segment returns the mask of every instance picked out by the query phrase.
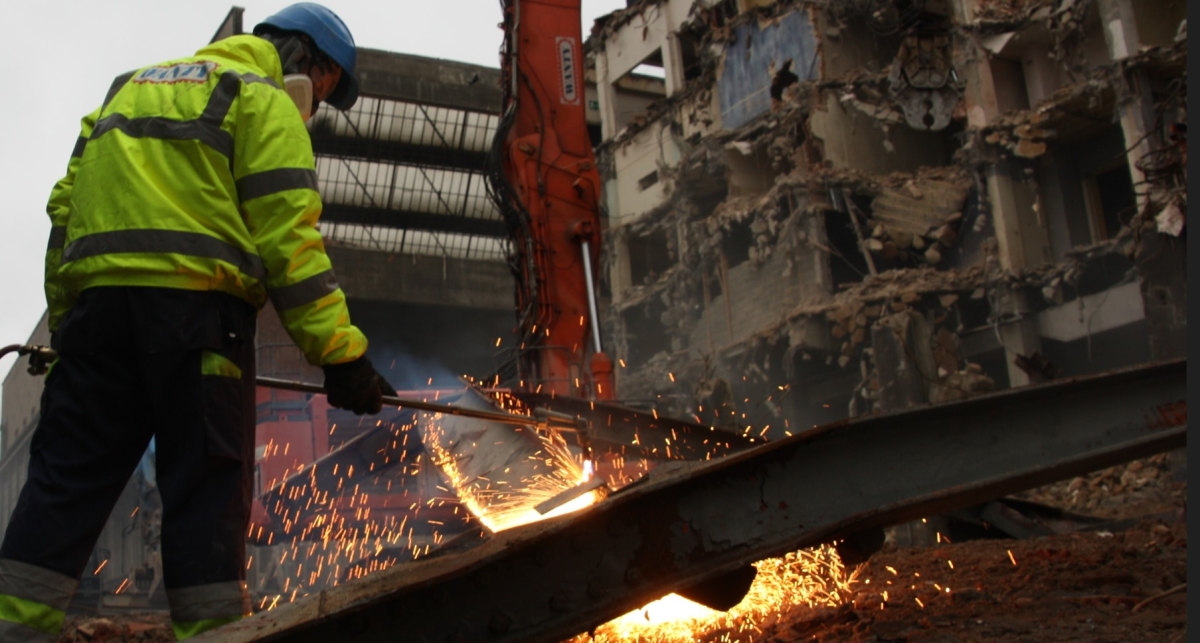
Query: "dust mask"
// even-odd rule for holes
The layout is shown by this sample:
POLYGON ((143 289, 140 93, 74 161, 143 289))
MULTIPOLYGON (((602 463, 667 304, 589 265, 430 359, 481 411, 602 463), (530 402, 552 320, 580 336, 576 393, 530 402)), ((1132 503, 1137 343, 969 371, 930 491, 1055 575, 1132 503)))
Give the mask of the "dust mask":
POLYGON ((313 84, 311 78, 306 74, 289 74, 284 77, 284 87, 289 96, 298 108, 303 120, 307 122, 311 116, 313 101, 313 84))

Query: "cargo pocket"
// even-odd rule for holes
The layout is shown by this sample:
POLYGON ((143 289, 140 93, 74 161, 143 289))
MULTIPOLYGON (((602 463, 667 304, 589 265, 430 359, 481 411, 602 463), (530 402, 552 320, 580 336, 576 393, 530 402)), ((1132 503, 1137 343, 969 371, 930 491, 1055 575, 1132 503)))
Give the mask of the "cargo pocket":
POLYGON ((207 454, 210 458, 218 460, 241 461, 248 437, 245 433, 243 394, 245 388, 242 384, 243 371, 233 360, 217 352, 205 349, 201 351, 200 367, 203 393, 203 407, 207 454))

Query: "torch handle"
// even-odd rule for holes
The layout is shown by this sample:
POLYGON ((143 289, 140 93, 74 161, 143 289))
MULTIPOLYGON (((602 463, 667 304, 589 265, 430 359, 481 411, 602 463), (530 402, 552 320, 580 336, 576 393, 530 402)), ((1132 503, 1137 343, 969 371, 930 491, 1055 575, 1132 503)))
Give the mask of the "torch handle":
MULTIPOLYGON (((382 399, 385 404, 422 411, 467 417, 517 425, 539 425, 538 418, 507 413, 501 413, 462 408, 449 405, 408 399, 385 395, 382 399)), ((270 388, 326 395, 326 390, 318 385, 304 382, 263 377, 258 377, 256 381, 257 385, 270 388)))

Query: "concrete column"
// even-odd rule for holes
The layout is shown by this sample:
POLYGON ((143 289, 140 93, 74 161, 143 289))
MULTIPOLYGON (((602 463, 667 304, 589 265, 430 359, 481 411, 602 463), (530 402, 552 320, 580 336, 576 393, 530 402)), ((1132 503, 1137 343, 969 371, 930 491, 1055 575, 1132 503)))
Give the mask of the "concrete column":
MULTIPOLYGON (((1145 181, 1145 175, 1136 165, 1138 161, 1160 145, 1158 133, 1154 131, 1155 116, 1154 109, 1155 102, 1151 93, 1149 80, 1144 71, 1135 69, 1127 71, 1126 78, 1132 95, 1119 106, 1120 121, 1128 151, 1127 156, 1132 183, 1136 186, 1145 181)), ((1144 189, 1137 192, 1137 203, 1140 210, 1146 206, 1148 194, 1144 189)))
MULTIPOLYGON (((1054 261, 1046 222, 1038 210, 1038 194, 1027 181, 1021 166, 1012 160, 999 160, 989 170, 987 179, 988 195, 991 206, 1001 265, 1008 270, 1017 271, 1054 261)), ((996 82, 986 52, 980 48, 977 62, 962 71, 967 81, 966 93, 969 126, 977 128, 985 127, 1001 114, 996 82)), ((973 16, 976 6, 975 0, 959 0, 958 10, 961 15, 973 16)))
POLYGON ((987 183, 1002 268, 1016 272, 1054 261, 1046 223, 1040 212, 1037 193, 1025 179, 1022 168, 1009 159, 996 162, 990 169, 987 183))
MULTIPOLYGON (((929 386, 937 376, 931 343, 932 327, 925 318, 913 311, 909 310, 879 319, 871 328, 871 343, 874 355, 875 373, 879 383, 878 400, 880 412, 904 410, 928 404, 929 398, 929 386)), ((932 544, 936 536, 931 524, 939 519, 935 517, 927 522, 916 521, 889 527, 885 530, 867 530, 853 535, 837 548, 840 554, 861 555, 868 556, 882 546, 886 539, 903 546, 932 544)))
MULTIPOLYGON (((1141 240, 1135 256, 1135 262, 1142 279, 1143 306, 1148 325, 1151 354, 1154 359, 1165 359, 1183 356, 1187 354, 1187 328, 1186 247, 1184 239, 1159 233, 1153 219, 1143 220, 1135 219, 1134 225, 1141 225, 1141 240)), ((1133 69, 1125 73, 1134 95, 1119 107, 1120 120, 1128 152, 1129 169, 1134 185, 1139 185, 1146 179, 1136 163, 1162 143, 1153 127, 1155 119, 1148 78, 1142 70, 1133 69)), ((1138 211, 1152 217, 1155 213, 1148 189, 1140 189, 1137 194, 1138 211)))
POLYGON ((1110 54, 1114 60, 1122 60, 1138 52, 1140 45, 1135 17, 1131 0, 1099 0, 1099 6, 1101 23, 1110 54))
POLYGON ((903 410, 927 404, 929 384, 937 377, 936 366, 931 347, 931 327, 923 317, 911 310, 879 319, 871 329, 871 338, 877 377, 879 382, 879 409, 884 412, 903 410))
MULTIPOLYGON (((1152 359, 1159 360, 1187 356, 1186 239, 1160 234, 1151 220, 1142 225, 1141 238, 1135 260, 1142 282, 1143 307, 1149 329, 1149 340, 1152 359)), ((1117 108, 1128 152, 1129 169, 1134 186, 1145 180, 1136 163, 1163 143, 1154 129, 1155 117, 1149 80, 1144 71, 1134 68, 1124 73, 1132 95, 1117 108)), ((1106 41, 1113 59, 1120 60, 1140 51, 1142 44, 1132 0, 1100 0, 1099 4, 1106 41)), ((1172 453, 1171 466, 1177 478, 1182 474, 1186 479, 1186 449, 1172 453)), ((1149 204, 1148 190, 1142 190, 1137 197, 1138 212, 1145 212, 1149 204)))
POLYGON ((1144 312, 1149 328, 1149 340, 1152 359, 1159 360, 1187 356, 1187 322, 1186 243, 1184 239, 1158 233, 1150 223, 1142 229, 1142 242, 1135 259, 1138 271, 1142 279, 1141 288, 1144 312))
POLYGON ((625 291, 632 286, 632 280, 627 237, 623 232, 609 227, 606 243, 610 249, 609 255, 611 263, 608 267, 613 306, 619 305, 625 301, 625 291))
POLYGON ((974 21, 978 5, 978 0, 953 0, 953 13, 956 23, 968 23, 974 21))
MULTIPOLYGON (((1151 221, 1142 225, 1141 240, 1135 259, 1142 282, 1143 307, 1149 328, 1151 354, 1154 359, 1165 359, 1187 355, 1186 311, 1186 249, 1183 239, 1160 234, 1151 221)), ((1163 144, 1155 127, 1156 118, 1149 78, 1143 70, 1132 68, 1124 73, 1131 94, 1118 107, 1119 117, 1128 152, 1127 158, 1133 185, 1142 184, 1146 177, 1137 167, 1137 162, 1163 144)), ((1107 45, 1114 60, 1123 59, 1139 51, 1141 43, 1132 0, 1100 0, 1099 6, 1107 45)), ((1146 212, 1151 205, 1149 190, 1138 191, 1137 202, 1139 212, 1146 212)))
POLYGON ((1018 355, 1030 356, 1041 351, 1041 345, 1037 317, 1032 315, 1023 293, 1017 290, 1011 290, 1002 286, 990 293, 990 303, 994 314, 1001 319, 1014 319, 1014 321, 1000 323, 997 328, 1000 340, 1005 352, 1005 358, 1010 387, 1019 387, 1034 383, 1026 372, 1016 365, 1016 359, 1018 355))
POLYGON ((1034 106, 1054 93, 1058 88, 1058 61, 1048 58, 1049 48, 1042 46, 1029 48, 1020 59, 1026 83, 1026 90, 1030 106, 1034 106))
POLYGON ((1016 359, 1018 355, 1030 356, 1040 351, 1041 347, 1036 316, 1007 324, 1003 324, 998 327, 1001 341, 1005 350, 1006 365, 1010 386, 1014 388, 1029 385, 1034 383, 1029 374, 1016 365, 1016 359))
MULTIPOLYGON (((1131 94, 1119 107, 1120 120, 1127 146, 1129 167, 1134 186, 1144 181, 1144 175, 1136 166, 1137 161, 1154 150, 1159 144, 1157 133, 1152 131, 1155 122, 1154 101, 1151 91, 1149 79, 1142 70, 1132 69, 1125 73, 1131 94)), ((1100 0, 1099 4, 1103 29, 1110 56, 1115 60, 1122 60, 1139 51, 1141 46, 1131 0, 1100 0)), ((1146 205, 1146 194, 1138 194, 1139 209, 1146 205)))
POLYGON ((685 88, 685 70, 683 60, 682 44, 677 33, 671 32, 667 36, 661 49, 665 76, 666 95, 670 97, 685 88))
POLYGON ((595 57, 597 92, 601 122, 602 140, 609 140, 616 134, 617 126, 615 90, 608 71, 607 50, 601 50, 595 57))
MULTIPOLYGON (((995 80, 988 57, 989 53, 981 47, 976 47, 974 51, 976 62, 960 70, 965 81, 965 100, 969 127, 983 128, 1000 115, 999 99, 996 93, 995 80)), ((970 9, 973 15, 974 9, 970 9)))

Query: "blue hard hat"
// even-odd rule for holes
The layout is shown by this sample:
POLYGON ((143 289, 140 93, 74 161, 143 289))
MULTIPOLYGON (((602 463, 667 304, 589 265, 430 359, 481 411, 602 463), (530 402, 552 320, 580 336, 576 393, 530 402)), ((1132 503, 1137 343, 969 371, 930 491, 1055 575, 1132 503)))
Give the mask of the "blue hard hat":
POLYGON ((303 2, 291 5, 272 15, 255 26, 253 33, 259 36, 265 28, 270 27, 285 31, 302 33, 308 36, 320 51, 341 67, 343 72, 338 84, 326 102, 338 109, 348 109, 356 102, 359 91, 355 70, 356 62, 356 46, 350 31, 339 17, 329 9, 319 4, 303 2))

